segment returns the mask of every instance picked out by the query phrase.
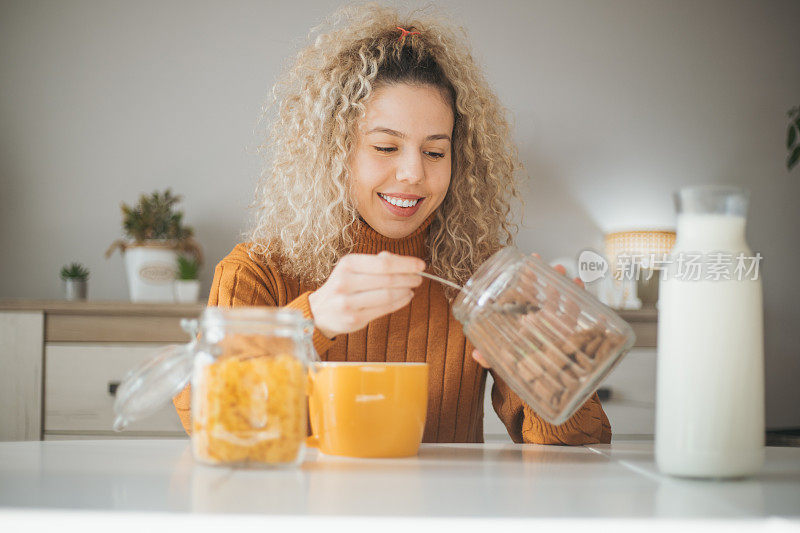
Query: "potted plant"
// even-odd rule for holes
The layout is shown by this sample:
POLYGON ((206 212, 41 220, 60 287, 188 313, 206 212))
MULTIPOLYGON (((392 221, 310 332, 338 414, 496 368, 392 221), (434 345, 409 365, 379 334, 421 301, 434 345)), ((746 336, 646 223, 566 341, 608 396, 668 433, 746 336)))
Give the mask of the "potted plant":
POLYGON ((790 122, 787 131, 786 147, 789 152, 786 162, 788 171, 791 171, 794 166, 800 161, 800 106, 795 106, 787 112, 790 122))
POLYGON ((185 303, 194 303, 198 301, 200 289, 200 283, 198 279, 198 272, 200 264, 198 260, 179 255, 177 259, 178 272, 178 276, 174 283, 174 294, 176 302, 185 303))
POLYGON ((66 300, 71 301, 85 300, 87 296, 87 282, 89 275, 89 271, 86 267, 79 263, 72 263, 61 268, 60 276, 64 283, 64 294, 66 300))
POLYGON ((126 238, 117 240, 110 246, 105 255, 108 259, 116 249, 120 249, 124 257, 131 301, 174 301, 173 283, 178 273, 177 264, 177 256, 181 252, 193 255, 198 263, 202 262, 202 254, 200 246, 193 238, 193 229, 183 224, 183 213, 174 208, 181 199, 168 188, 162 193, 156 191, 149 195, 142 194, 137 204, 132 207, 122 202, 123 228, 126 238))

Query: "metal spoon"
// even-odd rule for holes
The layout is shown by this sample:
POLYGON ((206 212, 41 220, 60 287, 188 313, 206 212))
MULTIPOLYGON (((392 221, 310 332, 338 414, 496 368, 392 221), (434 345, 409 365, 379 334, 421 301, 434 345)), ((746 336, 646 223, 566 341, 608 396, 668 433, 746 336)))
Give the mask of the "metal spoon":
POLYGON ((441 283, 449 286, 460 291, 464 288, 457 284, 450 281, 429 273, 425 272, 419 272, 419 275, 441 283))
MULTIPOLYGON (((495 311, 502 313, 520 315, 527 314, 531 312, 538 311, 539 307, 529 302, 517 303, 516 302, 499 304, 492 302, 492 306, 495 311)), ((450 281, 426 272, 418 273, 422 276, 449 286, 460 291, 464 288, 450 281)))

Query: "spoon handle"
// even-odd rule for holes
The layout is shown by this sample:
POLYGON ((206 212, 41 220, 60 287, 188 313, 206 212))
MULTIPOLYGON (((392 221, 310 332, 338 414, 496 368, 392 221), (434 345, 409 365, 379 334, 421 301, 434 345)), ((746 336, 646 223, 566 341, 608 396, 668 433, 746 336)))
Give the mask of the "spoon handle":
POLYGON ((462 290, 462 287, 454 283, 437 276, 424 272, 419 272, 420 275, 449 286, 458 290, 462 290))

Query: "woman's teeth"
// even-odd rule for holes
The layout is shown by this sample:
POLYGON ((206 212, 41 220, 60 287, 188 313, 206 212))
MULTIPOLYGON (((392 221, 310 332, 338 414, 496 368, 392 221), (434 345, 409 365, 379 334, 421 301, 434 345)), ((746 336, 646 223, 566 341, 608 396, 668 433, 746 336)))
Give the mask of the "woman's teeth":
POLYGON ((409 200, 411 199, 404 199, 396 198, 377 193, 385 200, 393 205, 401 207, 410 207, 415 205, 420 199, 409 200))

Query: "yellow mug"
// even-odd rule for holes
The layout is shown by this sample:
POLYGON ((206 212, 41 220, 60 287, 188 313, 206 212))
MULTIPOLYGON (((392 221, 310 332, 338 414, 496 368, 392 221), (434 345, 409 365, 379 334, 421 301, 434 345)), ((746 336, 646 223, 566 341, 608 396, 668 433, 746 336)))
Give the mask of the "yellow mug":
POLYGON ((416 455, 423 435, 427 410, 428 384, 428 363, 356 362, 316 362, 309 371, 309 412, 312 434, 307 440, 307 445, 319 448, 323 454, 372 458, 404 457, 416 455))

